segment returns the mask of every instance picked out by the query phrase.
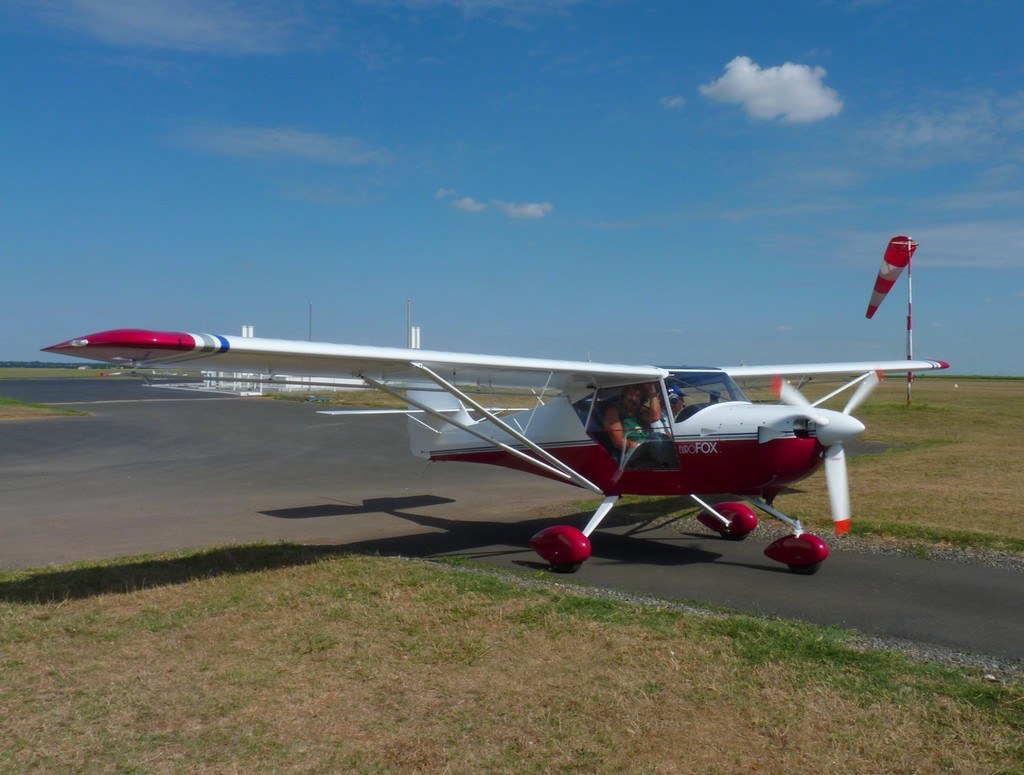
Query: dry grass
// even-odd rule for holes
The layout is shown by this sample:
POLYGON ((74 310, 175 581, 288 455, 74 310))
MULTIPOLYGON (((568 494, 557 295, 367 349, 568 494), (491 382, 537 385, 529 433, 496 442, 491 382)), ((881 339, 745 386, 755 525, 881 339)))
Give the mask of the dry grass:
POLYGON ((910 666, 897 656, 849 650, 835 631, 793 623, 703 617, 581 596, 568 590, 526 587, 490 576, 389 559, 317 556, 306 548, 278 546, 228 550, 138 565, 0 578, 0 770, 102 772, 738 772, 1012 772, 1024 756, 1024 691, 936 669, 910 666), (172 568, 179 583, 165 584, 161 574, 172 568), (140 567, 148 567, 149 581, 140 582, 140 567))

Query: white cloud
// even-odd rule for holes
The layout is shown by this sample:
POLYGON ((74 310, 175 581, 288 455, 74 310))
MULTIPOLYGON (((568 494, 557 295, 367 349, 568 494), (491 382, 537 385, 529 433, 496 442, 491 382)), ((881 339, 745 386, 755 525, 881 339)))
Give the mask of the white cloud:
MULTIPOLYGON (((450 204, 454 209, 469 213, 477 213, 492 208, 500 210, 510 218, 527 220, 543 218, 553 210, 553 206, 549 203, 514 203, 496 199, 486 203, 469 196, 465 196, 457 199, 453 198, 450 204)), ((442 199, 455 197, 457 193, 455 189, 440 188, 435 193, 435 198, 442 199)))
POLYGON ((33 15, 44 23, 92 37, 112 46, 235 55, 278 54, 295 47, 300 42, 307 45, 324 34, 323 27, 316 31, 304 18, 298 5, 287 3, 248 3, 237 0, 71 0, 51 0, 28 7, 33 15))
POLYGON ((383 163, 391 157, 387 150, 368 148, 358 139, 348 136, 332 136, 285 127, 273 128, 251 127, 221 127, 199 126, 185 131, 182 135, 182 143, 195 150, 222 156, 267 160, 280 159, 290 159, 335 166, 362 166, 383 163))
POLYGON ((1024 126, 1024 91, 1004 96, 985 91, 979 91, 930 94, 926 101, 909 102, 898 109, 890 111, 866 127, 863 134, 865 139, 888 154, 887 160, 910 164, 949 163, 959 161, 994 160, 993 176, 1011 180, 1021 157, 1019 139, 1024 126))
POLYGON ((1024 226, 1016 219, 1001 221, 968 221, 930 226, 924 225, 907 231, 918 241, 919 247, 914 257, 915 265, 985 269, 1024 269, 1024 226))
POLYGON ((472 213, 479 212, 487 208, 487 204, 479 202, 472 198, 467 196, 452 201, 452 207, 459 210, 472 213))
POLYGON ((549 203, 512 203, 495 200, 491 203, 506 213, 509 217, 517 219, 537 219, 545 217, 553 210, 553 206, 549 203))
POLYGON ((995 122, 990 110, 961 109, 948 112, 915 112, 907 111, 892 115, 883 123, 873 128, 874 136, 894 153, 904 153, 926 149, 948 150, 973 149, 979 144, 988 144, 994 141, 995 122))
POLYGON ((724 75, 715 81, 700 86, 699 90, 704 96, 717 101, 741 105, 751 117, 767 120, 778 118, 787 123, 805 123, 817 121, 838 114, 844 105, 835 90, 825 86, 823 82, 826 72, 823 68, 790 63, 763 69, 746 56, 738 56, 726 65, 724 75))
POLYGON ((580 4, 586 0, 394 0, 412 10, 437 7, 449 7, 460 11, 465 15, 470 16, 488 13, 498 13, 514 17, 531 15, 555 14, 564 12, 573 6, 580 4))
POLYGON ((659 100, 659 104, 668 109, 677 109, 683 107, 686 101, 684 97, 680 95, 674 95, 672 96, 667 96, 663 97, 659 100))

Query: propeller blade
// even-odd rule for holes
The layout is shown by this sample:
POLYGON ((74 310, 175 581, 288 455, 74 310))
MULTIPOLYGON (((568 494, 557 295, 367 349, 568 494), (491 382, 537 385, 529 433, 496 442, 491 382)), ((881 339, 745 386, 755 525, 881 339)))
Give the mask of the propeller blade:
POLYGON ((829 425, 829 418, 825 413, 820 411, 810 403, 806 397, 795 387, 776 375, 772 383, 773 390, 783 403, 804 411, 807 417, 822 427, 829 425))
POLYGON ((848 479, 844 447, 840 444, 835 444, 827 449, 825 460, 825 471, 834 527, 837 535, 844 535, 849 531, 851 514, 848 479))
POLYGON ((861 382, 844 408, 843 413, 850 416, 867 398, 873 391, 881 381, 883 375, 878 372, 872 372, 869 376, 861 382))

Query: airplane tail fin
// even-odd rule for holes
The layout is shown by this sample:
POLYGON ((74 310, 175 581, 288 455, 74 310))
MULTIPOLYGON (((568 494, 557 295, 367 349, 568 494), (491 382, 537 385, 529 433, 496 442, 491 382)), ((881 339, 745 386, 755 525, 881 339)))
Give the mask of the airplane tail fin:
POLYGON ((407 395, 411 402, 407 424, 411 451, 415 456, 429 459, 432 451, 438 444, 442 432, 448 425, 444 420, 420 409, 417 404, 452 417, 466 424, 473 422, 465 407, 458 398, 444 391, 430 390, 408 390, 407 395))

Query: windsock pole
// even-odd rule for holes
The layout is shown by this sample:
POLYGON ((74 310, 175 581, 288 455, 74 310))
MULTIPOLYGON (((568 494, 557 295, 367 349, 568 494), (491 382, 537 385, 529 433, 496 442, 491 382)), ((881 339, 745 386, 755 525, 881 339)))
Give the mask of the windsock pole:
MULTIPOLYGON (((889 292, 902 272, 906 267, 908 278, 907 348, 907 359, 913 361, 912 305, 911 258, 917 247, 917 242, 905 236, 898 236, 891 239, 884 256, 873 289, 866 313, 867 318, 872 318, 885 297, 889 292)), ((908 371, 907 380, 907 406, 911 404, 913 373, 908 371)))
MULTIPOLYGON (((912 255, 913 251, 909 251, 907 266, 908 288, 907 336, 907 361, 913 360, 913 340, 912 317, 912 255)), ((907 376, 907 407, 911 406, 912 394, 913 372, 908 371, 907 376)))

